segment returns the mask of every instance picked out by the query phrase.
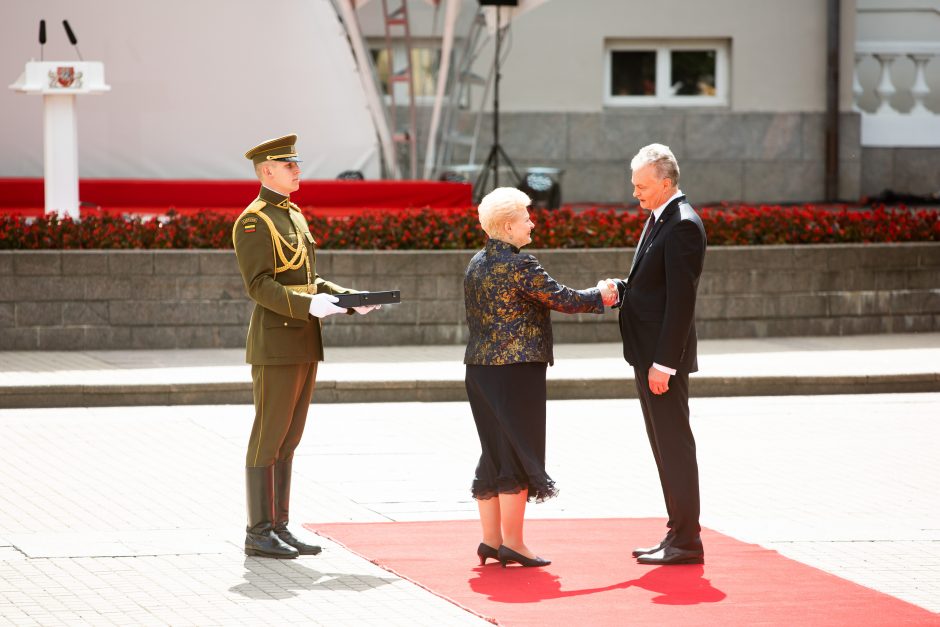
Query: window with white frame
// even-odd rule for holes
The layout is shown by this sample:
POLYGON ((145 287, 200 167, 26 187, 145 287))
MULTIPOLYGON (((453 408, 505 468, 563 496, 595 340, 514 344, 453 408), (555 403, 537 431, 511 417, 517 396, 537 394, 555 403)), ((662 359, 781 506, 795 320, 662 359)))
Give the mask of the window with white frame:
POLYGON ((702 105, 719 106, 728 104, 728 57, 729 45, 727 40, 695 40, 641 41, 609 40, 605 46, 605 104, 619 106, 691 106, 702 105))

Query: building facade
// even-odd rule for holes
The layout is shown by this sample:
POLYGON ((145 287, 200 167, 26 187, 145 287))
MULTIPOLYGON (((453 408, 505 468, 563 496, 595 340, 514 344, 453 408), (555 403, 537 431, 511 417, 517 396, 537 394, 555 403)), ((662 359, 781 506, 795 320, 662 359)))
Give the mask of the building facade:
MULTIPOLYGON (((544 167, 560 169, 563 201, 624 203, 630 199, 628 160, 642 145, 659 141, 673 147, 682 168, 682 187, 695 202, 815 202, 830 196, 850 202, 885 191, 929 197, 940 187, 940 0, 662 0, 643 3, 626 0, 521 0, 503 40, 500 68, 500 145, 518 168, 544 167), (838 5, 838 59, 828 65, 829 6, 838 5), (838 162, 827 164, 827 122, 838 118, 838 162), (828 68, 838 68, 838 89, 828 91, 828 68), (838 91, 837 114, 826 104, 829 91, 838 91), (827 175, 837 174, 837 188, 827 195, 827 175)), ((266 137, 298 131, 306 178, 332 178, 347 170, 361 170, 368 179, 381 176, 383 159, 364 94, 374 73, 404 99, 396 66, 405 37, 396 29, 386 41, 386 22, 380 0, 274 0, 261 4, 172 0, 129 8, 116 0, 15 4, 4 8, 0 28, 0 68, 12 84, 28 59, 43 54, 34 36, 40 17, 52 23, 44 58, 77 58, 56 23, 70 16, 86 58, 103 61, 111 93, 81 98, 78 107, 79 167, 82 179, 250 179, 241 152, 266 137), (353 4, 372 61, 363 66, 350 51, 340 4, 353 4), (257 44, 274 36, 278 32, 276 51, 257 44)), ((451 0, 407 0, 419 163, 424 163, 441 60, 442 25, 451 0)), ((43 177, 42 108, 40 99, 4 90, 0 95, 5 122, 0 131, 0 179, 43 177)), ((459 138, 475 137, 475 149, 456 143, 442 167, 483 163, 493 141, 493 91, 468 81, 468 91, 455 100, 453 123, 438 128, 459 138)), ((485 78, 495 70, 493 28, 483 28, 478 50, 466 73, 485 78)), ((458 58, 480 7, 478 0, 459 0, 454 59, 458 58)), ((390 12, 402 0, 387 0, 390 12)))
MULTIPOLYGON (((640 146, 656 141, 671 145, 682 167, 682 185, 697 201, 794 202, 823 200, 826 196, 827 31, 831 17, 826 3, 819 0, 663 0, 654 4, 618 0, 548 1, 511 19, 500 69, 500 144, 518 167, 545 166, 563 169, 562 188, 565 201, 623 202, 629 196, 627 162, 640 146)), ((940 123, 940 60, 936 51, 940 30, 940 0, 843 0, 839 1, 838 111, 838 199, 853 201, 888 190, 921 195, 940 192, 940 139, 929 131, 940 123), (871 136, 871 126, 891 117, 907 118, 899 125, 923 144, 911 149, 896 128, 886 128, 877 139, 871 136), (895 61, 885 80, 871 64, 890 53, 895 61), (900 109, 882 110, 873 99, 879 89, 900 109), (913 87, 921 108, 910 114, 913 87)), ((434 48, 441 10, 421 1, 409 4, 416 46, 434 48)), ((380 2, 359 8, 365 34, 376 47, 385 46, 380 2)), ((458 131, 473 133, 473 107, 494 108, 481 87, 467 106, 458 131)), ((474 72, 483 77, 493 70, 492 37, 474 64, 474 72)), ((476 162, 481 162, 492 140, 490 116, 486 116, 479 133, 476 162)), ((458 31, 466 32, 477 2, 463 2, 458 31)))

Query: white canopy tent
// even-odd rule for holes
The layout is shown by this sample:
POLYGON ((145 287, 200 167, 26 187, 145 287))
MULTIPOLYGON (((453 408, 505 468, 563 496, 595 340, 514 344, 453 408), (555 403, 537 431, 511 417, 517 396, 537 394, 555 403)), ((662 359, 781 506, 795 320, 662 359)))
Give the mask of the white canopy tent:
MULTIPOLYGON (((262 2, 214 0, 129 3, 118 0, 46 0, 40 3, 14 3, 4 8, 0 28, 0 74, 12 84, 28 60, 41 56, 37 36, 39 19, 47 20, 48 41, 42 53, 45 60, 77 60, 77 56, 60 27, 62 18, 70 20, 85 59, 103 62, 112 93, 82 101, 78 107, 79 171, 83 178, 165 179, 238 179, 252 176, 242 155, 249 146, 274 136, 296 131, 304 178, 332 179, 343 170, 361 170, 371 180, 380 177, 382 160, 395 172, 396 157, 382 97, 373 77, 357 70, 371 67, 355 11, 370 0, 270 0, 262 2)), ((0 109, 5 117, 0 133, 0 177, 40 177, 42 173, 42 106, 38 99, 0 89, 0 109)), ((449 75, 457 21, 467 0, 423 0, 443 8, 441 78, 449 75)), ((447 80, 438 80, 425 161, 433 163, 447 80)), ((518 8, 502 8, 503 25, 548 0, 520 0, 518 8)), ((495 28, 495 8, 487 8, 489 26, 495 28)))
MULTIPOLYGON (((143 179, 242 179, 252 177, 250 165, 243 157, 245 150, 264 139, 296 131, 304 178, 332 179, 343 170, 358 169, 371 179, 380 176, 380 158, 376 130, 344 29, 330 0, 269 0, 262 2, 221 0, 137 2, 114 0, 45 0, 41 3, 5 3, 0 22, 0 76, 12 84, 30 59, 39 59, 38 20, 47 21, 48 41, 42 54, 46 61, 78 59, 60 24, 67 18, 76 34, 83 59, 103 62, 111 93, 83 99, 78 104, 79 168, 81 177, 143 179)), ((42 177, 42 103, 39 98, 1 89, 0 108, 5 122, 0 127, 0 177, 42 177)))

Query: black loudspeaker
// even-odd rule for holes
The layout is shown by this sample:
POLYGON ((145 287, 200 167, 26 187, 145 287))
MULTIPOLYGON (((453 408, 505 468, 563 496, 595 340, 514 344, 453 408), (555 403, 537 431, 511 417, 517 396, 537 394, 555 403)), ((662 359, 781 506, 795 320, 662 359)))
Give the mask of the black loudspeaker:
POLYGON ((364 180, 364 176, 362 172, 357 170, 346 170, 337 175, 337 180, 364 180))
POLYGON ((483 6, 518 6, 518 0, 479 0, 479 4, 483 6))
POLYGON ((558 209, 561 204, 561 189, 560 182, 563 170, 557 168, 541 167, 529 167, 517 186, 519 190, 527 194, 530 198, 532 207, 551 209, 558 209))

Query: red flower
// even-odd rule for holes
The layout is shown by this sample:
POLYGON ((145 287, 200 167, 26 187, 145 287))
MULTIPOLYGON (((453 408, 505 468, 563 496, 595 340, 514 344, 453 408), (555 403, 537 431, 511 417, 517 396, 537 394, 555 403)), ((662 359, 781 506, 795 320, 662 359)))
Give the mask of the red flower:
MULTIPOLYGON (((800 205, 796 206, 730 205, 726 203, 700 209, 710 245, 857 242, 940 241, 940 211, 933 209, 910 210, 905 207, 864 207, 800 205)), ((79 221, 51 216, 32 219, 0 215, 0 249, 155 248, 231 248, 232 215, 208 211, 182 215, 171 211, 162 219, 123 218, 102 214, 89 215, 79 221)), ((473 249, 481 247, 486 237, 478 223, 475 207, 464 210, 437 212, 427 209, 415 209, 395 213, 368 211, 353 217, 330 218, 306 213, 306 217, 321 248, 396 249, 473 249)), ((533 247, 591 248, 635 246, 646 216, 639 210, 620 211, 590 207, 576 212, 567 207, 556 211, 532 210, 536 226, 533 247)))

